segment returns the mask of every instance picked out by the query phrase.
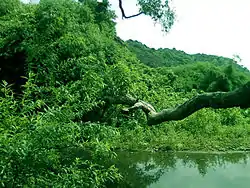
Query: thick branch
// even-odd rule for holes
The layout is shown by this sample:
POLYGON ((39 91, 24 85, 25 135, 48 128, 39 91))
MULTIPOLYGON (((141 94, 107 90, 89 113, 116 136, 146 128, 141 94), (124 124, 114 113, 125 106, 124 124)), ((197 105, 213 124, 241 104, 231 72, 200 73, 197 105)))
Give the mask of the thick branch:
POLYGON ((121 11, 122 15, 122 18, 126 18, 127 19, 135 17, 140 15, 144 13, 142 12, 141 12, 137 14, 129 16, 126 16, 125 13, 124 8, 123 10, 122 0, 119 0, 119 7, 121 11))
POLYGON ((229 108, 233 107, 250 108, 250 82, 242 87, 236 90, 229 92, 220 92, 206 93, 198 95, 189 100, 182 104, 174 108, 165 109, 160 112, 156 112, 154 108, 149 104, 143 101, 138 101, 134 98, 125 96, 118 99, 114 99, 110 100, 111 103, 116 104, 123 104, 132 106, 123 110, 125 111, 133 111, 139 109, 143 110, 147 116, 148 125, 154 125, 159 124, 166 121, 177 120, 181 120, 187 117, 197 111, 201 109, 210 107, 215 109, 222 108, 229 108))
POLYGON ((148 119, 148 124, 151 125, 157 124, 161 123, 165 121, 176 120, 180 120, 185 118, 197 111, 203 108, 206 108, 210 107, 215 109, 222 108, 230 108, 234 107, 249 108, 250 106, 250 82, 238 89, 231 92, 222 92, 206 93, 198 95, 189 100, 182 104, 174 108, 165 109, 158 113, 150 115, 148 119))

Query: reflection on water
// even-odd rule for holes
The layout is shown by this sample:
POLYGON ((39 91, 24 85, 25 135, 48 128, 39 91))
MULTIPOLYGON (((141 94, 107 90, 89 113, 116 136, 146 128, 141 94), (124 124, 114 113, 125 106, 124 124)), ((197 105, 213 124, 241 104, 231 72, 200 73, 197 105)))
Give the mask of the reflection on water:
POLYGON ((232 188, 250 188, 250 153, 222 153, 218 154, 206 153, 186 153, 182 152, 178 153, 154 153, 140 152, 136 153, 120 152, 119 151, 117 160, 115 162, 120 171, 124 177, 124 181, 118 185, 113 185, 113 187, 150 188, 202 188, 225 188, 223 187, 232 188))

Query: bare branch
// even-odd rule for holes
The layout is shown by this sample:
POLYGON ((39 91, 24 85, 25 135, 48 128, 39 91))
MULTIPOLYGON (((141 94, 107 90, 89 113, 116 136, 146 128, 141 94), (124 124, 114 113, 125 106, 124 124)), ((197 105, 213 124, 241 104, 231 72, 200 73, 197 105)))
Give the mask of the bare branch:
POLYGON ((141 101, 141 100, 137 102, 133 105, 134 106, 128 108, 124 108, 123 111, 124 112, 128 114, 130 112, 132 112, 138 109, 142 109, 145 114, 146 114, 146 115, 148 119, 149 113, 153 114, 157 112, 156 111, 153 106, 148 103, 144 102, 146 101, 141 101))
POLYGON ((126 16, 125 13, 124 8, 123 10, 122 0, 119 0, 119 7, 121 11, 122 15, 122 18, 126 18, 127 19, 132 18, 138 16, 142 14, 143 14, 145 13, 141 12, 137 14, 129 16, 126 16))

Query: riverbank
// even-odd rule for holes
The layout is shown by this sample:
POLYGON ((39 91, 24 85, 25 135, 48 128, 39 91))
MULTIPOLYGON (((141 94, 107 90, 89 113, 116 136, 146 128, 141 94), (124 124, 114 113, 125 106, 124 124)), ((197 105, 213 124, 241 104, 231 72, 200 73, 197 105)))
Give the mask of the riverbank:
MULTIPOLYGON (((221 112, 215 112, 210 109, 204 109, 181 121, 175 121, 164 123, 160 125, 151 127, 137 124, 132 125, 124 124, 118 128, 110 127, 113 132, 111 136, 106 136, 102 141, 109 144, 113 150, 140 151, 188 151, 211 152, 247 151, 250 149, 250 125, 247 118, 237 117, 234 114, 240 113, 240 109, 234 108, 236 109, 231 109, 231 117, 226 117, 234 119, 235 124, 231 125, 226 125, 221 123, 221 118, 227 118, 222 116, 221 112)), ((98 133, 96 138, 100 138, 98 133)))

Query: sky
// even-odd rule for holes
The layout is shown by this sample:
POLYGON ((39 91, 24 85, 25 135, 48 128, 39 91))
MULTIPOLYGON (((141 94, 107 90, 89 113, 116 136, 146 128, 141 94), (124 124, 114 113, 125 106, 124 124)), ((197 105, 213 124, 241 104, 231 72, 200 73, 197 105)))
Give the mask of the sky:
MULTIPOLYGON (((233 55, 239 55, 242 60, 239 64, 241 64, 249 69, 250 69, 250 13, 250 0, 172 0, 172 4, 175 8, 177 16, 177 20, 169 33, 162 32, 160 24, 155 24, 148 16, 142 15, 129 19, 121 19, 121 13, 118 6, 118 0, 110 0, 111 8, 116 11, 118 18, 116 19, 117 25, 117 34, 124 40, 132 39, 137 40, 150 47, 155 48, 175 48, 178 50, 182 50, 189 54, 202 53, 216 55, 233 58, 233 55)), ((127 16, 133 14, 138 13, 138 7, 136 7, 136 0, 123 0, 124 9, 127 16)))

